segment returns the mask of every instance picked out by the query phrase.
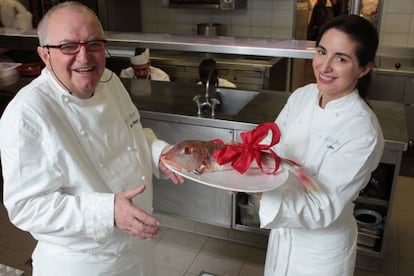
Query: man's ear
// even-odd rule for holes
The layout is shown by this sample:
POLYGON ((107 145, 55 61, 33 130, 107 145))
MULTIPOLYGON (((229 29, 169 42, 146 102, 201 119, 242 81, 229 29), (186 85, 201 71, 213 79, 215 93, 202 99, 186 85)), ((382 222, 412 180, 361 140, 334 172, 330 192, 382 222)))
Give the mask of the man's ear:
POLYGON ((50 56, 48 50, 42 47, 38 46, 37 48, 37 52, 39 56, 45 64, 47 67, 49 64, 49 60, 50 56))

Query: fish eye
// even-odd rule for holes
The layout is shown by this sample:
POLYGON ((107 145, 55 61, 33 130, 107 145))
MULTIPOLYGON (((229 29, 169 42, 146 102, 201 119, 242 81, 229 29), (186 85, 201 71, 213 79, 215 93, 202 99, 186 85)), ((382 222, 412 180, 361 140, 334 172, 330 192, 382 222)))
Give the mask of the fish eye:
POLYGON ((191 152, 190 146, 189 148, 188 146, 184 148, 184 154, 190 154, 191 152))

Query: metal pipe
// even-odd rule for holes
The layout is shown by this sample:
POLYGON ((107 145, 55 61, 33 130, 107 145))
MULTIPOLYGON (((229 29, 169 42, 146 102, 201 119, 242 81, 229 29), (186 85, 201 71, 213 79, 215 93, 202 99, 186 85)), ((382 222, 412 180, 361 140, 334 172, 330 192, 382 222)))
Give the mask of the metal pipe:
POLYGON ((361 4, 361 0, 351 0, 349 3, 349 14, 353 14, 360 15, 361 4))
MULTIPOLYGON (((209 73, 206 83, 206 89, 205 98, 208 103, 210 96, 209 98, 210 82, 212 77, 215 73, 216 68, 212 68, 209 73)), ((213 86, 215 83, 214 81, 213 86)))

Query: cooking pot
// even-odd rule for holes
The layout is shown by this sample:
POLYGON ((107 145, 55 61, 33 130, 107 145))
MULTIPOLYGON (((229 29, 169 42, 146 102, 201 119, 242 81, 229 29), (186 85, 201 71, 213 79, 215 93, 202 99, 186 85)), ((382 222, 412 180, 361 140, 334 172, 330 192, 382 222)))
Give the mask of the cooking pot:
POLYGON ((355 209, 354 211, 354 215, 359 225, 360 224, 366 226, 375 226, 380 224, 383 220, 383 219, 382 215, 377 212, 373 210, 365 209, 355 209))
POLYGON ((221 24, 217 23, 201 23, 197 25, 197 33, 198 35, 211 36, 217 36, 221 35, 221 24))

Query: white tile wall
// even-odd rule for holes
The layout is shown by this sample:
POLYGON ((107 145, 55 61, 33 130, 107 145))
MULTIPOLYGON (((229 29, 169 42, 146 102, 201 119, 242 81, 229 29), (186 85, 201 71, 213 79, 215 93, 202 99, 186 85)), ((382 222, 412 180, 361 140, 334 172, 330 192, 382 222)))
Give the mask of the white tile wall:
POLYGON ((143 32, 159 33, 190 34, 196 34, 197 24, 210 22, 223 24, 222 35, 229 36, 290 39, 293 37, 293 21, 295 9, 295 0, 248 0, 247 9, 230 11, 179 9, 163 8, 160 0, 141 0, 143 18, 142 26, 143 32))
POLYGON ((410 47, 414 47, 414 0, 383 0, 383 9, 381 18, 380 29, 380 44, 389 46, 410 47))
MULTIPOLYGON (((223 25, 222 31, 222 35, 229 36, 286 39, 291 39, 294 35, 295 6, 296 0, 248 0, 247 9, 228 11, 163 8, 161 5, 161 0, 141 0, 142 10, 142 24, 143 32, 160 33, 189 34, 196 34, 197 24, 209 22, 219 23, 223 25)), ((388 46, 410 47, 414 47, 414 0, 379 0, 383 2, 383 9, 380 18, 380 44, 388 46)))

